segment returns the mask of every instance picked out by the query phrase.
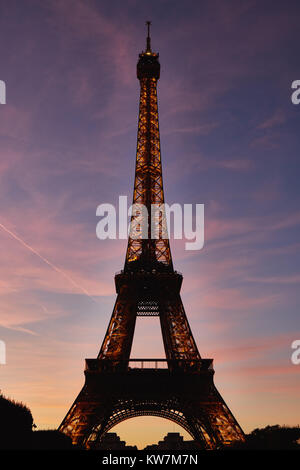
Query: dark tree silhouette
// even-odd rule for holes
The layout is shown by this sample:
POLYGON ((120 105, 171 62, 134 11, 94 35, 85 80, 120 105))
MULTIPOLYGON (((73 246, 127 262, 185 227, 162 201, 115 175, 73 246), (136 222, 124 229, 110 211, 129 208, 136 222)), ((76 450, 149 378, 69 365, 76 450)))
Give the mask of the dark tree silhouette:
POLYGON ((60 449, 72 449, 73 447, 70 438, 56 430, 33 431, 34 424, 32 414, 28 407, 23 404, 7 398, 0 394, 0 449, 49 449, 53 450, 60 449))
POLYGON ((21 403, 18 403, 13 400, 6 398, 1 393, 0 398, 0 414, 1 418, 0 425, 0 449, 7 449, 26 448, 30 447, 33 423, 33 418, 31 412, 28 407, 21 403))
POLYGON ((292 427, 276 425, 272 425, 264 428, 255 428, 250 434, 246 435, 246 443, 237 443, 230 448, 234 449, 257 450, 300 450, 300 426, 292 427))

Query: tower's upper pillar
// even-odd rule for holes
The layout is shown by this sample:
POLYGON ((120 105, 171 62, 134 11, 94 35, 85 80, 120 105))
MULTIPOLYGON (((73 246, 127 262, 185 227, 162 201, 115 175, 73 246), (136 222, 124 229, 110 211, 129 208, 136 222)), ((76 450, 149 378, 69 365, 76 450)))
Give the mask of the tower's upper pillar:
POLYGON ((137 64, 137 78, 140 80, 144 78, 154 78, 158 80, 160 76, 160 64, 158 60, 159 54, 152 52, 151 48, 150 27, 151 22, 147 21, 146 23, 148 28, 148 34, 146 44, 146 51, 139 54, 139 60, 137 64))

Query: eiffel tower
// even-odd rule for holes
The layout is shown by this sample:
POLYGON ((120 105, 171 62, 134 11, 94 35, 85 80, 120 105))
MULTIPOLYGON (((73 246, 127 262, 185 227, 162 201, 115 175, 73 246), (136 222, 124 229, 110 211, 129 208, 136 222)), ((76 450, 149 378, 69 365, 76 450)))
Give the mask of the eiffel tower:
MULTIPOLYGON (((152 52, 149 29, 151 22, 147 22, 148 32, 145 52, 140 53, 137 65, 137 77, 140 83, 139 117, 133 203, 147 208, 146 223, 148 237, 142 236, 142 230, 130 231, 124 269, 114 276, 117 296, 112 315, 98 357, 94 359, 86 359, 85 384, 58 429, 71 437, 73 443, 88 449, 96 449, 105 433, 120 422, 133 417, 149 415, 169 419, 185 429, 202 449, 215 449, 236 441, 243 441, 245 435, 213 383, 213 360, 201 358, 187 319, 180 295, 183 276, 174 270, 168 238, 162 238, 162 228, 164 221, 164 212, 160 212, 155 222, 160 229, 158 238, 151 238, 151 204, 164 204, 157 97, 157 82, 160 76, 159 53, 152 52), (137 316, 150 317, 159 316, 166 359, 130 359, 130 355, 137 316), (144 367, 146 361, 151 367, 144 367)), ((131 230, 136 222, 134 214, 131 219, 131 230)))

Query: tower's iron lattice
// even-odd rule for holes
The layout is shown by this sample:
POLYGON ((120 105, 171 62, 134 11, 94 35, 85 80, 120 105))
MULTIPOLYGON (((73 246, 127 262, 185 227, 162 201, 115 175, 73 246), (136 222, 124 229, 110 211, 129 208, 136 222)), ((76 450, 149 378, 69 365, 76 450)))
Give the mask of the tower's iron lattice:
POLYGON ((131 227, 135 232, 130 231, 124 269, 115 276, 117 298, 104 340, 97 359, 86 359, 85 384, 60 426, 60 430, 72 438, 73 443, 89 448, 96 448, 104 434, 117 424, 131 417, 150 415, 169 419, 183 427, 202 448, 213 449, 245 438, 243 432, 214 385, 212 359, 201 359, 187 319, 180 295, 182 275, 174 271, 168 238, 163 231, 165 213, 161 210, 151 223, 151 206, 164 204, 157 97, 157 84, 160 74, 159 54, 152 52, 148 25, 148 33, 146 50, 140 54, 137 66, 137 76, 140 82, 140 96, 136 162, 133 203, 147 208, 146 216, 140 213, 139 224, 148 230, 148 237, 142 236, 143 230, 136 226, 136 217, 132 216, 131 227), (159 316, 167 360, 153 359, 151 368, 143 368, 144 359, 129 359, 137 316, 159 316), (159 230, 157 238, 151 238, 151 224, 155 223, 159 230))

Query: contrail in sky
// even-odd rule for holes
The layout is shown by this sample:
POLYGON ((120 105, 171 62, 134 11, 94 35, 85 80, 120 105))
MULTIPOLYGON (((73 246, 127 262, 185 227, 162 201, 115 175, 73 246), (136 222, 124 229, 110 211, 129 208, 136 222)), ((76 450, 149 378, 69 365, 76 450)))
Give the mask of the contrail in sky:
POLYGON ((23 245, 26 248, 37 256, 49 266, 57 272, 63 276, 74 286, 78 289, 79 289, 86 295, 91 299, 98 304, 97 300, 87 291, 73 280, 70 276, 56 266, 43 256, 39 253, 32 247, 29 245, 17 235, 11 231, 2 224, 0 222, 0 227, 6 232, 13 238, 23 245))

